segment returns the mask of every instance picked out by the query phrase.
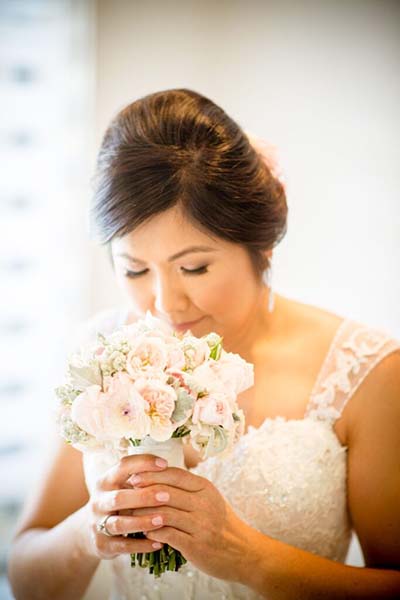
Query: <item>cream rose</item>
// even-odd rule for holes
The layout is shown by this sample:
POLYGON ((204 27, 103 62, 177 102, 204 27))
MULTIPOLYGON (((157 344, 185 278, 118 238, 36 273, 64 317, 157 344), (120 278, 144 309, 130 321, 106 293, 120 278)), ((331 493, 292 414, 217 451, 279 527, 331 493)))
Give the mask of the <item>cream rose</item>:
POLYGON ((127 355, 126 364, 126 369, 130 376, 134 379, 142 375, 143 370, 147 370, 151 371, 158 370, 164 370, 168 364, 168 353, 165 345, 160 338, 141 335, 131 343, 131 349, 127 355))

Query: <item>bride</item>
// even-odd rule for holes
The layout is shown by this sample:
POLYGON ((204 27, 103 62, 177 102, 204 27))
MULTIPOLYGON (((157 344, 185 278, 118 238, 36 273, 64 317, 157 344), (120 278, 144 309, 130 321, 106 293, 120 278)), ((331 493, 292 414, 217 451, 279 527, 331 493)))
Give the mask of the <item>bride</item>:
POLYGON ((127 456, 115 465, 106 461, 100 470, 60 438, 49 471, 44 473, 38 495, 27 504, 19 522, 9 560, 9 578, 16 598, 77 599, 83 596, 101 562, 112 568, 112 599, 239 599, 266 598, 273 600, 360 598, 400 598, 400 483, 399 458, 400 402, 400 342, 386 333, 350 319, 273 293, 271 273, 273 250, 286 233, 287 214, 285 189, 268 150, 247 134, 214 102, 189 89, 171 89, 148 95, 124 107, 109 124, 99 153, 91 218, 95 238, 107 247, 117 282, 127 298, 127 309, 104 310, 88 320, 84 341, 144 316, 148 310, 180 331, 190 329, 198 337, 212 330, 224 337, 224 347, 254 364, 255 385, 237 398, 245 413, 247 429, 229 458, 200 460, 193 448, 185 447, 185 470, 158 463, 154 454, 127 456), (167 572, 157 581, 143 569, 130 567, 129 553, 153 551, 155 544, 169 544, 182 552, 188 562, 177 572, 167 572), (344 564, 353 529, 359 538, 366 567, 354 567, 344 564), (124 533, 145 531, 147 539, 125 538, 124 533))

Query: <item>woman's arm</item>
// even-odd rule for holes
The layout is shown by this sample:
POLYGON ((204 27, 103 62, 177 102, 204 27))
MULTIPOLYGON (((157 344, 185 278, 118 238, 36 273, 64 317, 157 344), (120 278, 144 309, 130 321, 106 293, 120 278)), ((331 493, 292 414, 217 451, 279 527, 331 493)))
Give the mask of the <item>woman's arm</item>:
POLYGON ((355 567, 342 564, 294 547, 264 535, 252 528, 246 552, 241 581, 270 600, 331 600, 346 599, 383 600, 400 598, 400 358, 400 351, 389 355, 378 364, 357 391, 346 407, 348 428, 348 503, 352 521, 363 551, 366 567, 355 567), (249 570, 249 564, 254 564, 254 568, 249 570))
POLYGON ((126 533, 158 529, 159 525, 152 522, 158 511, 158 502, 152 497, 144 498, 150 508, 146 516, 126 514, 126 509, 134 508, 138 494, 127 481, 133 473, 165 471, 166 466, 158 464, 154 455, 148 454, 125 456, 98 477, 93 493, 89 497, 84 478, 81 453, 66 444, 61 438, 51 467, 45 477, 33 501, 26 507, 17 531, 9 561, 9 577, 16 600, 79 600, 86 590, 100 559, 111 559, 121 554, 148 553, 154 550, 151 540, 125 537, 126 533), (97 530, 98 521, 110 513, 115 514, 106 525, 112 536, 107 536, 97 530), (125 514, 117 513, 124 508, 125 514))
POLYGON ((253 529, 250 539, 248 538, 247 556, 243 563, 242 583, 253 589, 269 600, 379 600, 398 600, 400 596, 400 570, 349 566, 330 560, 268 537, 253 529))
POLYGON ((100 559, 87 553, 85 549, 86 545, 80 542, 85 521, 87 517, 84 506, 51 529, 35 527, 21 533, 15 539, 9 560, 9 578, 16 600, 77 600, 83 596, 98 566, 100 559))
POLYGON ((84 550, 89 547, 84 538, 88 529, 85 505, 89 498, 84 481, 81 453, 68 445, 61 439, 56 441, 55 456, 33 497, 25 507, 18 524, 8 562, 8 576, 16 599, 31 600, 53 598, 63 600, 80 598, 86 590, 97 567, 100 559, 84 550))

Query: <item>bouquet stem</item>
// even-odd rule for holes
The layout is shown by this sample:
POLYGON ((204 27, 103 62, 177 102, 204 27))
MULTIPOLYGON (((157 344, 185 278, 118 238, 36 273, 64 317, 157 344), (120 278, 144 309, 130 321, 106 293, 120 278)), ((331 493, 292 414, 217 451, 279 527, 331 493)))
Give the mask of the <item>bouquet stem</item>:
MULTIPOLYGON (((165 571, 178 571, 187 561, 179 550, 175 549, 168 544, 164 544, 160 549, 149 553, 133 553, 130 555, 131 559, 131 567, 139 566, 146 569, 157 578, 161 576, 165 571)), ((183 431, 164 442, 157 442, 150 438, 146 438, 139 440, 130 439, 131 445, 129 449, 129 454, 133 454, 150 453, 165 458, 168 462, 168 466, 176 466, 181 468, 185 468, 182 442, 183 431)), ((139 539, 147 539, 143 532, 128 533, 128 538, 139 539)))
MULTIPOLYGON (((150 574, 152 574, 156 577, 160 577, 165 571, 178 571, 180 567, 186 563, 187 561, 180 552, 176 550, 166 543, 160 550, 148 553, 131 553, 131 567, 139 566, 143 568, 148 568, 150 574)), ((128 534, 128 537, 136 539, 146 539, 145 535, 141 532, 137 532, 128 534)))

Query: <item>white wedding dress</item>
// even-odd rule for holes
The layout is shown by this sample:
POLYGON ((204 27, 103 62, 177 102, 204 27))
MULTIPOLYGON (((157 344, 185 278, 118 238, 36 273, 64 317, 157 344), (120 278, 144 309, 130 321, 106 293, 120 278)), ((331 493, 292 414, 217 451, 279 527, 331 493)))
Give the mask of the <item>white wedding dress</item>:
MULTIPOLYGON (((303 419, 267 418, 259 428, 249 426, 247 433, 242 436, 230 457, 223 460, 213 457, 200 463, 189 471, 207 478, 219 489, 241 519, 262 533, 294 546, 327 558, 344 563, 350 542, 352 527, 347 505, 346 482, 347 446, 342 446, 332 427, 349 399, 370 371, 387 355, 400 347, 400 342, 386 333, 345 318, 339 325, 323 363, 303 419)), ((124 554, 105 562, 111 571, 111 600, 206 600, 219 599, 252 600, 262 597, 246 586, 208 576, 188 562, 177 572, 166 572, 157 580, 140 567, 130 568, 130 555, 124 554)), ((97 314, 87 322, 80 343, 95 339, 97 330, 107 334, 126 322, 127 311, 122 309, 108 309, 97 314)), ((99 473, 115 462, 113 457, 105 455, 96 459, 84 456, 84 467, 87 486, 91 489, 99 473)))

